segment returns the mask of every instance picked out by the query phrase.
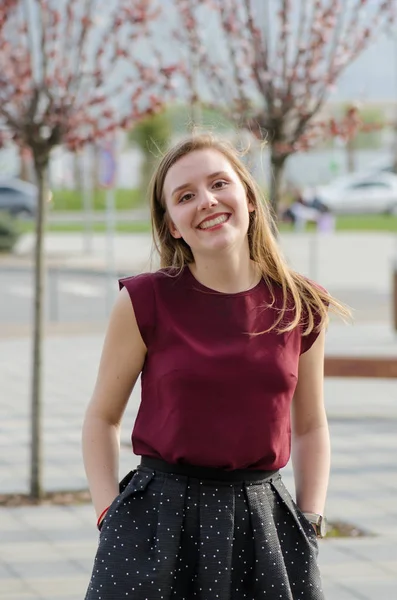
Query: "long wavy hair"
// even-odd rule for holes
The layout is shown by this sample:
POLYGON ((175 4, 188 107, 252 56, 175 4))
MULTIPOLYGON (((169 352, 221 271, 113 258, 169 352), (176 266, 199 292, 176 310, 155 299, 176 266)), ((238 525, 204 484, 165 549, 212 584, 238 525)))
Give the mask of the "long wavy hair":
POLYGON ((279 286, 282 291, 282 307, 275 322, 269 330, 275 329, 281 334, 303 324, 303 335, 307 335, 315 329, 320 329, 328 324, 328 307, 334 312, 345 318, 349 317, 350 311, 341 303, 320 287, 292 269, 287 263, 283 256, 273 232, 276 228, 271 209, 254 179, 242 161, 238 152, 231 143, 210 134, 195 134, 182 141, 167 151, 160 161, 151 181, 150 194, 151 218, 154 244, 160 256, 160 268, 170 268, 178 274, 186 265, 194 262, 192 251, 183 239, 176 239, 171 235, 168 224, 166 204, 163 191, 165 178, 169 170, 178 160, 194 151, 210 149, 220 152, 229 162, 245 187, 247 198, 256 208, 250 215, 247 235, 251 260, 257 264, 272 294, 272 306, 275 302, 274 285, 279 286), (293 306, 293 317, 285 320, 286 311, 291 312, 293 306))

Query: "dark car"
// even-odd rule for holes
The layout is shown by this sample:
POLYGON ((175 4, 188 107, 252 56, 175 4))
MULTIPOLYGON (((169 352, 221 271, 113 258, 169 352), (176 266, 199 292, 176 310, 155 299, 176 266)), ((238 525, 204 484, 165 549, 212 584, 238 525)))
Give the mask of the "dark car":
POLYGON ((36 214, 38 193, 37 187, 34 185, 18 179, 0 179, 0 211, 6 212, 12 216, 18 218, 34 218, 36 214))

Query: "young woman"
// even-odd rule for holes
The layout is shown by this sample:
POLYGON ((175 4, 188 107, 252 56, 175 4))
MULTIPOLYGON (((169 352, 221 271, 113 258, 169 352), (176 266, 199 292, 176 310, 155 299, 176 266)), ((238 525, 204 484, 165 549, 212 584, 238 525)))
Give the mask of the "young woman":
POLYGON ((86 414, 83 432, 84 461, 100 530, 100 540, 86 600, 169 600, 289 599, 320 600, 323 596, 317 562, 317 537, 324 535, 324 511, 330 464, 329 436, 323 399, 324 331, 329 307, 343 314, 345 309, 323 289, 292 270, 284 261, 272 233, 272 217, 254 181, 232 147, 208 135, 191 137, 170 150, 163 158, 153 178, 151 196, 153 229, 162 267, 159 271, 120 280, 121 291, 110 319, 94 392, 86 414), (133 452, 141 457, 140 465, 118 485, 119 431, 124 408, 141 373, 142 399, 132 435, 133 452), (290 459, 291 443, 296 490, 296 504, 284 486, 279 471, 290 459))

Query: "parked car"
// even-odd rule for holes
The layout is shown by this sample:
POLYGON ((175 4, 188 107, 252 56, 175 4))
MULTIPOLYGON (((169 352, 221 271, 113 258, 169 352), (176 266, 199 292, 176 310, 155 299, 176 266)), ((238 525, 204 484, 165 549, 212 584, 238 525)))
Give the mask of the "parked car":
POLYGON ((385 172, 379 172, 353 176, 349 176, 338 179, 327 185, 321 186, 310 192, 306 190, 305 197, 311 195, 331 212, 335 214, 393 214, 397 215, 397 175, 385 172))
POLYGON ((38 191, 36 186, 30 183, 17 179, 0 179, 0 210, 5 212, 16 218, 34 218, 36 213, 37 207, 38 191))

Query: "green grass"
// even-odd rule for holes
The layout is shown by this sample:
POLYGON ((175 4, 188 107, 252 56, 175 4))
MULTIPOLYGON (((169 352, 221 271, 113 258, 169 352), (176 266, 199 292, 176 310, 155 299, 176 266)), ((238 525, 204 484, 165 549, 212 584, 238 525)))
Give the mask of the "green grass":
POLYGON ((397 216, 387 215, 362 215, 358 216, 340 216, 337 220, 336 230, 341 231, 346 231, 350 230, 355 231, 382 231, 397 232, 397 216))
MULTIPOLYGON (((377 215, 370 215, 357 217, 343 216, 337 218, 336 231, 346 231, 359 232, 368 231, 391 232, 397 233, 397 216, 377 215)), ((151 232, 151 226, 149 221, 135 221, 127 222, 124 220, 116 223, 116 231, 130 233, 151 232)), ((84 227, 83 223, 69 223, 52 223, 48 224, 46 230, 53 232, 84 232, 84 227)), ((35 228, 33 222, 20 222, 18 225, 21 233, 30 232, 35 228)), ((102 233, 106 231, 106 223, 93 223, 93 232, 102 233)), ((280 232, 293 232, 293 227, 289 224, 280 224, 280 232)), ((305 229, 308 231, 314 231, 314 226, 310 225, 305 229)))
MULTIPOLYGON (((362 215, 358 216, 338 216, 336 224, 336 231, 378 231, 397 232, 397 216, 385 215, 362 215)), ((51 212, 62 211, 83 211, 83 194, 77 191, 64 189, 62 190, 54 190, 51 212)), ((143 208, 145 200, 138 189, 116 189, 115 194, 115 202, 117 210, 129 210, 143 208)), ((96 190, 93 195, 93 210, 102 212, 106 207, 106 190, 96 190)), ((148 225, 132 223, 121 223, 117 225, 117 231, 124 231, 133 232, 137 230, 146 231, 150 229, 148 225)), ((47 229, 53 231, 82 231, 82 225, 72 224, 52 224, 47 229)), ((280 224, 280 231, 293 231, 293 227, 288 224, 280 224)), ((94 227, 95 231, 104 231, 105 225, 99 224, 94 227)), ((314 229, 314 225, 308 225, 306 229, 310 231, 314 229)))
MULTIPOLYGON (((78 211, 83 210, 83 193, 73 190, 64 189, 53 191, 53 201, 51 207, 51 211, 78 211)), ((141 196, 139 189, 117 189, 115 192, 115 201, 116 209, 123 210, 127 210, 141 208, 144 200, 141 196)), ((100 211, 106 209, 106 190, 97 190, 93 192, 93 209, 100 211)))
MULTIPOLYGON (((149 221, 135 221, 133 222, 120 222, 116 223, 116 231, 122 233, 145 233, 151 231, 151 225, 149 221)), ((69 223, 52 223, 47 225, 46 231, 50 232, 69 233, 77 233, 85 231, 83 224, 69 223)), ((21 233, 28 233, 34 231, 34 224, 31 222, 23 222, 19 225, 21 233)), ((106 230, 106 223, 94 223, 92 227, 92 231, 98 233, 104 233, 106 230)))
MULTIPOLYGON (((337 217, 336 222, 336 231, 372 231, 397 232, 397 216, 387 215, 369 215, 349 216, 346 215, 337 217)), ((293 231, 293 226, 289 224, 281 223, 279 228, 281 232, 293 231)), ((313 224, 309 224, 306 228, 307 231, 314 231, 315 228, 313 224)))

